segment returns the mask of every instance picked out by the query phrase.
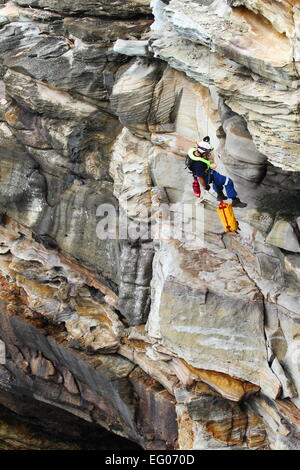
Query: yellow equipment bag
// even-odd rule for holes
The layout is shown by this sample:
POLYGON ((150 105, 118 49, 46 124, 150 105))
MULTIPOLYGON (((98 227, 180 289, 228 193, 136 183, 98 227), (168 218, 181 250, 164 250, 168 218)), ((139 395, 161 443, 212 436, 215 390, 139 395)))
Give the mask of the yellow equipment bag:
POLYGON ((218 206, 217 211, 223 225, 226 232, 236 231, 239 229, 238 222, 236 221, 232 206, 230 203, 226 203, 222 201, 221 201, 218 206))

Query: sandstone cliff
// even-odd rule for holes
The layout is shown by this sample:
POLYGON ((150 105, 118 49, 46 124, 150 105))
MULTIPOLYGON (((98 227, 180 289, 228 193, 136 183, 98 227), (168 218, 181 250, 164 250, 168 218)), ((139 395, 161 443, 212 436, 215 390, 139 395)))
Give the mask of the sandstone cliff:
POLYGON ((49 404, 132 440, 147 449, 300 449, 300 208, 300 64, 300 9, 297 0, 135 0, 127 1, 84 0, 1 0, 0 19, 0 206, 5 215, 0 230, 0 403, 22 415, 24 395, 38 408, 49 404), (218 218, 213 190, 204 194, 201 202, 192 195, 191 176, 184 168, 186 150, 204 135, 211 135, 218 171, 234 180, 239 195, 248 208, 235 210, 241 232, 225 233, 218 218))

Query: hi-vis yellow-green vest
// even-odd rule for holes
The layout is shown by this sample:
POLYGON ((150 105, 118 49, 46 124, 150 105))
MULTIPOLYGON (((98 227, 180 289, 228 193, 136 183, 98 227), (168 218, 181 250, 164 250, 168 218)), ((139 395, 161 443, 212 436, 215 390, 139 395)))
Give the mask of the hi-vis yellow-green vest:
POLYGON ((197 149, 195 146, 194 148, 190 148, 188 152, 188 156, 189 156, 191 160, 196 161, 200 161, 206 164, 207 165, 207 169, 210 169, 211 167, 211 162, 208 160, 204 158, 199 156, 195 156, 194 153, 197 149))

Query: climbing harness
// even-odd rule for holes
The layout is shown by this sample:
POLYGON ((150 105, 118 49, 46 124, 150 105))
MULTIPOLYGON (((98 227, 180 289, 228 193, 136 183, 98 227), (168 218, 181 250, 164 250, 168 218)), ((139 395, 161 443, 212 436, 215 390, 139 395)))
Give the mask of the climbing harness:
POLYGON ((194 155, 194 152, 198 149, 195 147, 189 150, 185 160, 185 169, 188 169, 192 174, 192 171, 191 166, 193 161, 199 161, 205 163, 207 166, 207 170, 209 170, 211 166, 211 162, 209 160, 202 157, 198 157, 194 155))
POLYGON ((209 169, 211 167, 211 163, 210 160, 200 156, 195 156, 193 152, 197 150, 197 148, 191 148, 188 152, 188 156, 191 160, 195 161, 199 161, 205 163, 209 169))

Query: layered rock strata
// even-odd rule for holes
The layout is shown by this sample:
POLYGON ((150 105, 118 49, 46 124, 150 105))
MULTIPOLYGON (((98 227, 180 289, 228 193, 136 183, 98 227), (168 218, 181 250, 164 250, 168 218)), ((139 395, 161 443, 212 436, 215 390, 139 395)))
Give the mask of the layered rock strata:
POLYGON ((1 327, 0 404, 9 407, 8 393, 21 403, 23 391, 33 403, 51 405, 136 442, 145 449, 300 449, 299 354, 300 211, 299 104, 299 7, 296 2, 224 1, 135 0, 127 2, 19 0, 4 2, 0 11, 1 104, 0 111, 0 202, 3 213, 0 240, 1 327), (187 149, 208 133, 211 137, 218 171, 234 180, 239 196, 248 203, 247 208, 236 210, 240 233, 225 233, 216 213, 216 200, 212 189, 198 200, 193 197, 190 177, 183 164, 187 149))

